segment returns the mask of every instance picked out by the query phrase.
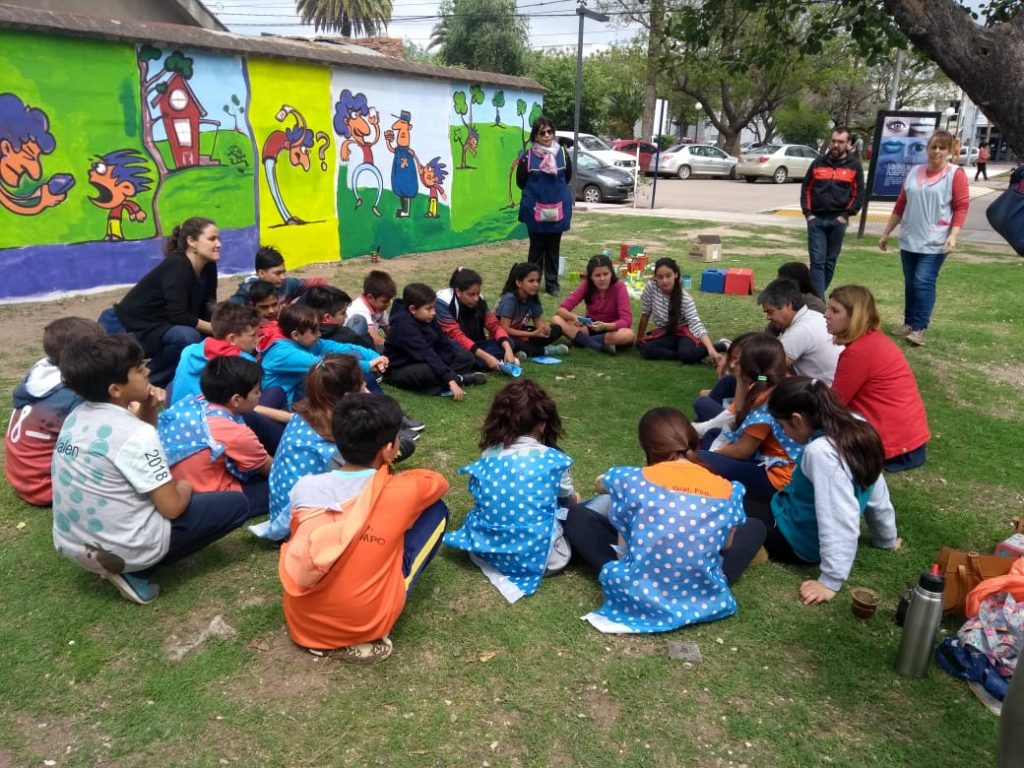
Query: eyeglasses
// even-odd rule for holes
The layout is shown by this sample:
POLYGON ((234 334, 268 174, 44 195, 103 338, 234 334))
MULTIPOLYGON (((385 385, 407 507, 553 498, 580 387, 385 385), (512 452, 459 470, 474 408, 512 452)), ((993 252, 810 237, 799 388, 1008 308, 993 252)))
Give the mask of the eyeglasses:
POLYGON ((538 131, 538 135, 541 136, 546 136, 553 135, 554 131, 551 129, 543 129, 538 131))

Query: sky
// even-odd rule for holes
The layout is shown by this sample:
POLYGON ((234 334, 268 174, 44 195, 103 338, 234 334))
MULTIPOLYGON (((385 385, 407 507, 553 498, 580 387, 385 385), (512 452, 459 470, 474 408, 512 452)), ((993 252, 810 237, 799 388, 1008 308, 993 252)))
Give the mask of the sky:
MULTIPOLYGON (((264 33, 299 36, 314 36, 314 28, 300 24, 293 0, 204 0, 204 5, 220 19, 231 31, 242 34, 259 35, 264 33)), ((548 49, 569 47, 575 49, 578 41, 579 19, 575 14, 576 0, 516 0, 520 11, 528 15, 531 47, 548 49)), ((437 11, 441 0, 393 0, 392 21, 388 28, 388 36, 413 42, 422 47, 428 44, 432 28, 437 23, 437 11)), ((584 27, 584 54, 594 53, 616 42, 628 42, 636 33, 636 28, 586 19, 584 27)))

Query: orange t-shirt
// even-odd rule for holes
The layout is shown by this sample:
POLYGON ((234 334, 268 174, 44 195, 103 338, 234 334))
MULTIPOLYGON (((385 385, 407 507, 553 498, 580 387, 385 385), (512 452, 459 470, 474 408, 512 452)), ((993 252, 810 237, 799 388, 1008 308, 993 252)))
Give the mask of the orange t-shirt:
POLYGON ((208 418, 209 429, 213 439, 225 446, 225 452, 215 462, 210 460, 211 452, 206 448, 174 464, 170 471, 174 480, 187 480, 197 492, 242 491, 241 481, 228 471, 224 457, 229 457, 240 471, 245 472, 256 470, 263 466, 270 456, 250 428, 226 418, 211 414, 208 418))
POLYGON ((714 473, 702 466, 689 462, 667 461, 645 467, 642 471, 644 477, 653 484, 658 485, 674 492, 691 494, 712 498, 730 498, 732 493, 732 485, 730 481, 714 473))
MULTIPOLYGON (((375 500, 364 531, 354 539, 342 557, 315 586, 306 590, 298 586, 284 568, 289 542, 282 546, 279 572, 284 588, 283 606, 289 632, 296 645, 315 649, 334 649, 379 639, 390 632, 404 607, 406 588, 403 572, 404 534, 410 529, 424 509, 440 499, 449 489, 449 482, 439 473, 423 469, 411 469, 387 478, 375 500)), ((299 509, 309 510, 341 503, 359 493, 375 473, 333 471, 300 479, 291 493, 294 503, 293 526, 299 509)), ((435 533, 439 537, 443 532, 443 526, 435 533)))

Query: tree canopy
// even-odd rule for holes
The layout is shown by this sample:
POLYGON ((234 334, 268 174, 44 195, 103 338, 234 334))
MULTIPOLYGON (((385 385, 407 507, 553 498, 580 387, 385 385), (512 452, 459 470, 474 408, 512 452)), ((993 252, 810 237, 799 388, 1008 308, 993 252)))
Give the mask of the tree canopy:
POLYGON ((296 0, 296 11, 306 24, 313 23, 316 31, 324 30, 337 32, 345 37, 362 36, 373 36, 385 31, 392 15, 392 0, 296 0))
POLYGON ((443 0, 439 9, 439 20, 433 29, 429 49, 437 48, 441 59, 446 65, 519 76, 526 74, 529 59, 528 24, 517 9, 515 0, 443 0))

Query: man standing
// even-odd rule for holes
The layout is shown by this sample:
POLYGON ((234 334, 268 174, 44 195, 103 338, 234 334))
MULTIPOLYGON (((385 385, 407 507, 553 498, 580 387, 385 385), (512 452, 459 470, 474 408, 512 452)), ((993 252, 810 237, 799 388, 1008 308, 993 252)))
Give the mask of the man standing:
POLYGON ((818 293, 824 297, 835 270, 847 225, 850 219, 858 214, 863 203, 864 185, 861 163, 850 150, 850 131, 838 125, 832 132, 828 151, 812 163, 803 181, 801 193, 801 207, 807 222, 811 281, 818 293))
POLYGON ((758 303, 762 306, 768 323, 780 334, 779 339, 785 350, 788 364, 795 374, 820 379, 831 387, 842 347, 833 343, 823 315, 806 307, 798 286, 790 280, 782 278, 770 282, 758 296, 758 303))

